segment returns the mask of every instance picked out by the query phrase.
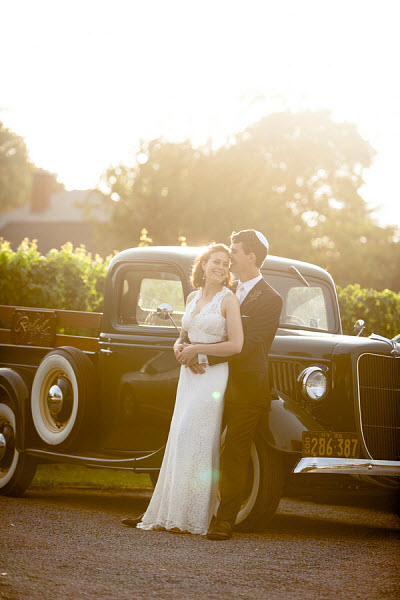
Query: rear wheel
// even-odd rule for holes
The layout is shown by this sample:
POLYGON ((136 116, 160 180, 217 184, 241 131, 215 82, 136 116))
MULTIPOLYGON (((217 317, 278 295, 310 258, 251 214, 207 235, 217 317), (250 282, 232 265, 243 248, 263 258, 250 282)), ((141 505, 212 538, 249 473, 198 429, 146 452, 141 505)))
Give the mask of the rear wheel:
POLYGON ((32 417, 37 432, 41 439, 49 445, 66 448, 76 445, 79 438, 81 443, 85 443, 88 426, 93 426, 95 384, 94 367, 89 358, 80 350, 70 347, 62 347, 47 354, 37 369, 32 388, 31 401, 32 417))
POLYGON ((16 438, 16 431, 17 423, 15 413, 11 403, 4 396, 0 398, 0 494, 10 496, 21 496, 30 484, 34 476, 36 469, 36 461, 31 457, 17 451, 15 442, 16 438))

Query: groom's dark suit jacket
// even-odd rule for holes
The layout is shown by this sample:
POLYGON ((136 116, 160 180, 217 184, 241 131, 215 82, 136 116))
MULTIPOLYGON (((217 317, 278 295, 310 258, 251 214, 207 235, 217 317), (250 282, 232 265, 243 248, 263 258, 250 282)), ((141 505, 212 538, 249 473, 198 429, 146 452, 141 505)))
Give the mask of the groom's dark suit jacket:
POLYGON ((268 394, 268 354, 279 324, 279 320, 282 307, 282 298, 263 278, 252 288, 240 306, 244 335, 244 344, 240 353, 230 357, 208 357, 209 363, 214 364, 229 361, 230 373, 226 400, 236 402, 254 402, 265 400, 268 394))

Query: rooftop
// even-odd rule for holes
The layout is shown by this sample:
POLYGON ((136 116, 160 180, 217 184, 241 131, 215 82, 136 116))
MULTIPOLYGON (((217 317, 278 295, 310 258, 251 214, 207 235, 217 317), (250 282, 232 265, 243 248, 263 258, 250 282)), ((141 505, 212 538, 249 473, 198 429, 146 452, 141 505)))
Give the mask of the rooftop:
MULTIPOLYGON (((100 192, 91 190, 78 190, 66 191, 64 190, 51 195, 48 208, 40 212, 31 210, 31 205, 27 204, 19 208, 0 215, 0 230, 7 225, 11 223, 40 223, 71 222, 80 222, 85 219, 80 205, 90 194, 100 199, 101 196, 100 192)), ((98 211, 95 215, 98 220, 105 220, 105 215, 98 211)))

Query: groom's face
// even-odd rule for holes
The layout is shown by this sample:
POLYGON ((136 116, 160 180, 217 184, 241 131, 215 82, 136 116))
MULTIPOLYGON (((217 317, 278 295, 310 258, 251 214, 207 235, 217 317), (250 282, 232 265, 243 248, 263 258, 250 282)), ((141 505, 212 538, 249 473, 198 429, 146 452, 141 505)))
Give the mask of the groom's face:
POLYGON ((240 276, 240 274, 244 269, 248 268, 249 262, 249 256, 245 254, 241 242, 237 243, 232 243, 230 247, 230 252, 231 270, 240 276))

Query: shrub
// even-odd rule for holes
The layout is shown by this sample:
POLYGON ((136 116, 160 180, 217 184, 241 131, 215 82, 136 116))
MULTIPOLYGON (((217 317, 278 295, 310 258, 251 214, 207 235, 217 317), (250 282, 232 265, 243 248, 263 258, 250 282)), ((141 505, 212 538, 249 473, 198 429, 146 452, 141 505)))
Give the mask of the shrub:
MULTIPOLYGON (((8 242, 0 238, 0 304, 72 310, 101 312, 103 308, 105 282, 108 266, 111 256, 104 260, 98 255, 93 256, 82 247, 74 248, 71 243, 64 244, 60 250, 53 249, 44 256, 38 252, 36 242, 25 239, 14 253, 8 242)), ((365 336, 373 332, 390 338, 400 333, 400 295, 388 290, 380 292, 370 289, 362 289, 358 283, 341 288, 337 288, 343 328, 344 333, 352 335, 354 323, 361 318, 366 322, 365 336)))
POLYGON ((359 319, 364 319, 366 327, 363 335, 369 335, 373 332, 380 335, 391 338, 400 333, 400 295, 387 289, 380 292, 370 289, 362 289, 358 283, 341 288, 337 287, 343 329, 343 333, 352 335, 354 323, 359 319))
POLYGON ((36 241, 24 240, 15 252, 10 247, 10 243, 0 238, 0 304, 96 312, 101 312, 103 307, 105 279, 110 256, 104 261, 98 254, 94 258, 82 247, 74 249, 71 243, 64 244, 60 250, 52 249, 44 256, 38 252, 36 241))

